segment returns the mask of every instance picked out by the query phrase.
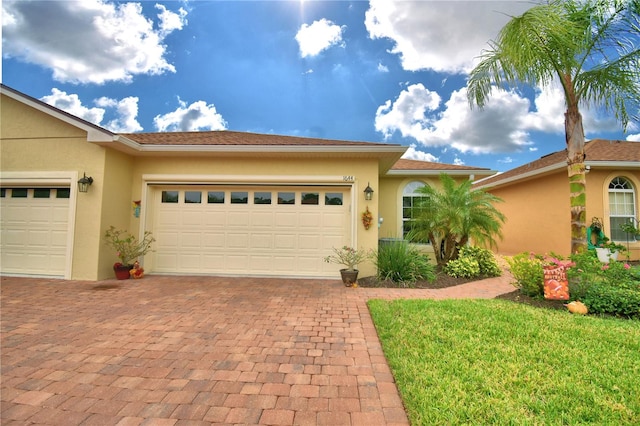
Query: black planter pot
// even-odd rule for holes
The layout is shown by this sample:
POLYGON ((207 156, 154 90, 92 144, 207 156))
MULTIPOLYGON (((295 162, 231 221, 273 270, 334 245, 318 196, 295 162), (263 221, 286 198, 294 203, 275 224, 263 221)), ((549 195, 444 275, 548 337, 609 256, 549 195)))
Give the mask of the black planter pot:
POLYGON ((340 271, 343 283, 348 287, 355 283, 356 283, 359 271, 357 269, 355 270, 341 269, 340 271))

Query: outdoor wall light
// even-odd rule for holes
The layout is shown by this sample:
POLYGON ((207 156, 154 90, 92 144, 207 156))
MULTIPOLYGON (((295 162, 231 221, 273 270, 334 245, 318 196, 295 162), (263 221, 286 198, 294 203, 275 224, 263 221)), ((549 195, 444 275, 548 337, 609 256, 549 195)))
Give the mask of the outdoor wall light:
POLYGON ((372 200, 372 196, 374 191, 370 186, 368 181, 368 184, 366 188, 364 189, 365 199, 365 200, 369 201, 372 200))
POLYGON ((79 192, 84 193, 88 192, 89 185, 90 186, 93 182, 93 178, 91 177, 87 177, 85 172, 84 175, 81 179, 78 180, 78 188, 79 192))

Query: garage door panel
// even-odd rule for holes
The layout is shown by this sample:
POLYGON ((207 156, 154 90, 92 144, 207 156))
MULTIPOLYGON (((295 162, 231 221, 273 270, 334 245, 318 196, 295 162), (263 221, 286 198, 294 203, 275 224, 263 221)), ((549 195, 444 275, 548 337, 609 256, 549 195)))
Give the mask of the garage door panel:
MULTIPOLYGON (((274 216, 275 216, 273 212, 253 212, 251 215, 251 226, 256 227, 261 227, 272 228, 275 224, 274 216)), ((257 207, 259 206, 254 206, 257 207)))
POLYGON ((230 210, 231 214, 227 216, 227 224, 230 226, 237 226, 245 228, 249 226, 250 222, 248 221, 250 216, 248 212, 244 211, 240 211, 236 208, 230 210))
POLYGON ((170 209, 162 207, 165 208, 157 212, 157 216, 156 221, 159 228, 163 229, 166 227, 173 226, 175 227, 179 225, 179 221, 180 219, 179 214, 179 210, 175 208, 170 209))
POLYGON ((182 249, 194 249, 198 250, 202 246, 201 235, 200 233, 192 232, 184 232, 180 234, 180 240, 179 247, 182 249))
POLYGON ((298 224, 298 214, 293 212, 285 212, 279 211, 276 215, 275 225, 280 229, 293 229, 297 228, 298 224))
POLYGON ((226 216, 225 212, 219 211, 214 211, 206 210, 206 226, 211 227, 215 227, 219 226, 221 227, 227 225, 226 220, 226 216))
POLYGON ((1 269, 3 273, 32 275, 65 276, 67 258, 69 198, 34 198, 35 188, 27 188, 27 197, 13 198, 13 189, 9 188, 0 202, 0 233, 1 269))
POLYGON ((180 269, 185 270, 192 272, 196 272, 201 269, 200 260, 201 262, 201 257, 198 253, 188 254, 183 253, 180 257, 180 266, 179 264, 180 269))
POLYGON ((242 186, 226 187, 203 187, 202 191, 224 192, 224 203, 185 204, 183 191, 195 189, 175 187, 155 188, 156 195, 152 213, 152 230, 158 241, 150 263, 150 272, 191 273, 213 273, 247 275, 273 275, 335 277, 335 264, 330 269, 323 261, 323 257, 330 253, 331 247, 345 245, 350 239, 350 210, 348 204, 324 206, 324 192, 341 192, 344 200, 349 200, 350 189, 346 187, 328 187, 326 191, 315 186, 311 192, 319 192, 319 205, 301 204, 301 192, 310 192, 302 187, 293 188, 283 187, 253 189, 242 186), (161 190, 179 191, 178 203, 160 203, 161 190), (254 192, 271 192, 273 204, 253 204, 255 197, 254 192), (278 192, 295 192, 295 204, 278 204, 278 192), (230 192, 246 192, 248 204, 231 204, 230 192))
POLYGON ((212 232, 203 232, 202 237, 202 245, 203 251, 207 252, 212 249, 219 249, 225 247, 225 234, 222 232, 212 232))
POLYGON ((228 262, 228 266, 229 270, 237 273, 242 272, 246 273, 248 271, 249 259, 249 254, 231 254, 226 257, 228 262))
POLYGON ((296 248, 297 235, 293 234, 276 234, 274 240, 274 249, 287 249, 292 250, 296 248))
POLYGON ((318 247, 320 247, 319 243, 321 240, 321 235, 307 235, 303 234, 298 236, 298 240, 299 246, 297 247, 301 250, 312 250, 316 251, 318 247))
POLYGON ((336 212, 337 213, 325 213, 322 218, 322 226, 326 228, 341 229, 344 227, 344 215, 336 212))
POLYGON ((154 245, 161 252, 167 249, 177 248, 179 239, 177 232, 158 231, 154 233, 156 241, 154 245))
POLYGON ((241 248, 244 249, 249 249, 249 235, 245 233, 239 234, 228 233, 227 236, 227 247, 235 249, 241 248))
POLYGON ((322 215, 318 212, 309 213, 305 212, 300 214, 299 219, 299 228, 312 228, 316 229, 321 227, 322 223, 321 219, 322 215))
POLYGON ((182 221, 181 225, 189 227, 190 226, 202 226, 204 222, 203 217, 203 213, 199 211, 186 211, 182 216, 182 221))
POLYGON ((251 246, 250 244, 251 249, 266 249, 273 248, 273 234, 251 234, 251 246))
POLYGON ((49 244, 49 233, 45 230, 29 230, 27 242, 33 249, 39 249, 46 248, 49 244))

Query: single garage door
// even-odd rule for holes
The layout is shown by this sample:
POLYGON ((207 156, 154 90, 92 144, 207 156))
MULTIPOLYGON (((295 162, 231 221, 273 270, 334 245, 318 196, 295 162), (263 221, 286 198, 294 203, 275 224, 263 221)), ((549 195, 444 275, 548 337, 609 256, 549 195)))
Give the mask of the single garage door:
POLYGON ((170 187, 164 186, 153 189, 152 231, 156 241, 151 257, 151 271, 156 273, 215 274, 317 277, 336 277, 336 266, 323 262, 323 257, 331 253, 331 248, 350 243, 350 187, 317 187, 236 186, 170 187))
POLYGON ((7 274, 57 276, 64 277, 66 262, 70 189, 66 188, 0 188, 0 224, 1 272, 7 274))

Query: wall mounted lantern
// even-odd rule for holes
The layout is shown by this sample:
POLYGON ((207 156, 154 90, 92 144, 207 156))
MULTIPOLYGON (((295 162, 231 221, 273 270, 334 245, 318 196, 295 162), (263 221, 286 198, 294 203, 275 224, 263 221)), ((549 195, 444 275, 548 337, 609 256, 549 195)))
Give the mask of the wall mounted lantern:
POLYGON ((91 177, 87 177, 85 172, 84 175, 81 179, 78 180, 78 188, 79 192, 84 193, 88 192, 89 185, 90 186, 93 182, 93 178, 91 177))
POLYGON ((370 187, 369 182, 364 190, 365 198, 365 200, 369 201, 372 200, 372 197, 374 190, 370 187))

